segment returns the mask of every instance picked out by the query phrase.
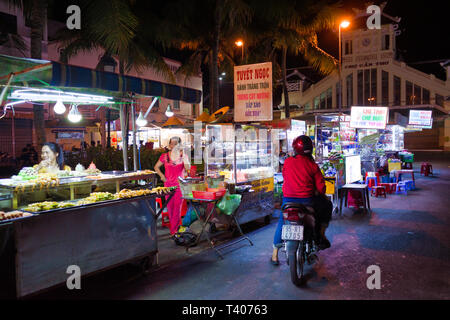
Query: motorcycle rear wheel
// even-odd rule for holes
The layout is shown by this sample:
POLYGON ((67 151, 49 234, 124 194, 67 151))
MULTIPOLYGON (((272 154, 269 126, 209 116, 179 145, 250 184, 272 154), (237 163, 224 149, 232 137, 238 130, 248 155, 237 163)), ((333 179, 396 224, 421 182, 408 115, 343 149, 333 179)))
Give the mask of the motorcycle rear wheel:
POLYGON ((299 241, 299 245, 295 253, 290 253, 289 256, 289 264, 290 270, 291 280, 294 285, 299 286, 303 283, 304 279, 304 275, 305 253, 305 245, 303 241, 299 241))

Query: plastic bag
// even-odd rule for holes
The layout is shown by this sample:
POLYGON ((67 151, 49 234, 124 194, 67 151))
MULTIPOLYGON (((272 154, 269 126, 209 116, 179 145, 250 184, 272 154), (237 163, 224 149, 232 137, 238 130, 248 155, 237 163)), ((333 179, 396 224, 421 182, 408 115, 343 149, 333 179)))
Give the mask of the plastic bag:
POLYGON ((233 214, 235 210, 239 207, 241 201, 242 195, 238 194, 232 194, 230 195, 228 191, 227 192, 223 198, 217 203, 216 208, 217 208, 219 212, 224 214, 229 215, 233 214))
POLYGON ((197 215, 196 215, 192 206, 189 206, 188 210, 187 210, 186 214, 183 218, 182 222, 182 226, 187 227, 189 227, 192 223, 198 219, 197 215))

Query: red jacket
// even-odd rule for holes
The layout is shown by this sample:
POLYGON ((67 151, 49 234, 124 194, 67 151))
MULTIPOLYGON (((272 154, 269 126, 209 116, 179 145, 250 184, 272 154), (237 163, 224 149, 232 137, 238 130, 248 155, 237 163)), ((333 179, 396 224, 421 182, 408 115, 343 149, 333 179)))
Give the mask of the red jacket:
POLYGON ((282 171, 284 180, 282 189, 284 197, 304 198, 314 197, 314 191, 316 190, 320 193, 325 194, 326 187, 324 178, 317 164, 312 160, 306 156, 300 155, 293 157, 286 158, 282 171))

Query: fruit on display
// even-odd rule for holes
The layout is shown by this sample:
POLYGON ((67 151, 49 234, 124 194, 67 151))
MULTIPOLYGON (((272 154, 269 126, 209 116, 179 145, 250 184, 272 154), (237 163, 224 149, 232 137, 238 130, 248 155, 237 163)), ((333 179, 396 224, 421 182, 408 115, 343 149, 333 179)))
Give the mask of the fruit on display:
POLYGON ((20 211, 16 211, 6 212, 0 211, 0 221, 4 221, 23 217, 32 216, 32 214, 25 212, 20 211))
POLYGON ((37 177, 38 173, 36 169, 32 167, 23 167, 18 174, 18 176, 22 178, 22 180, 27 180, 34 179, 37 177))
POLYGON ((124 176, 132 176, 143 175, 154 174, 157 172, 150 170, 140 170, 140 171, 125 173, 124 176))
POLYGON ((160 195, 163 194, 169 193, 173 190, 177 188, 175 187, 156 187, 151 190, 151 193, 156 193, 160 195))
POLYGON ((89 166, 84 172, 92 175, 93 174, 97 174, 102 172, 100 170, 96 168, 95 164, 92 161, 91 164, 89 166))
POLYGON ((43 202, 33 203, 28 205, 26 208, 23 209, 26 211, 35 212, 51 210, 60 208, 59 207, 59 203, 57 202, 49 201, 45 201, 43 202))
POLYGON ((15 190, 24 192, 26 187, 31 187, 32 191, 34 191, 36 187, 39 187, 39 190, 42 190, 45 186, 45 188, 54 187, 59 185, 59 180, 56 174, 50 173, 42 173, 38 174, 37 178, 20 184, 16 186, 15 190))
POLYGON ((116 195, 118 199, 124 199, 129 198, 142 196, 152 194, 152 191, 147 189, 134 190, 124 189, 117 193, 116 195))

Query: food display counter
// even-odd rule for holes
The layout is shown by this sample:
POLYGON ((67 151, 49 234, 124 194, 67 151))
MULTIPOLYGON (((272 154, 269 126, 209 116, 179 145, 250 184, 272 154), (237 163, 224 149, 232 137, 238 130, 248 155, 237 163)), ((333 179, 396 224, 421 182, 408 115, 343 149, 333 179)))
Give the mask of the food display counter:
POLYGON ((225 124, 221 125, 206 125, 206 141, 207 139, 205 173, 207 177, 215 177, 224 176, 224 181, 231 193, 242 192, 241 204, 236 214, 239 223, 245 223, 253 220, 271 215, 274 209, 274 174, 277 170, 278 162, 278 154, 275 154, 276 146, 274 146, 278 138, 270 128, 259 126, 235 124, 225 124), (249 192, 243 191, 239 190, 249 190, 249 192))
POLYGON ((156 220, 174 193, 174 188, 155 188, 155 173, 147 170, 139 172, 105 172, 89 177, 55 178, 48 183, 37 183, 39 178, 25 184, 9 179, 0 180, 0 194, 2 194, 2 210, 7 211, 0 214, 0 277, 7 286, 2 286, 2 291, 7 290, 19 297, 27 296, 51 287, 64 284, 70 275, 67 270, 71 266, 78 266, 82 277, 103 270, 134 261, 139 261, 143 267, 150 267, 158 251, 156 228, 156 220), (169 195, 168 199, 160 210, 156 213, 155 198, 160 197, 164 198, 169 195))

